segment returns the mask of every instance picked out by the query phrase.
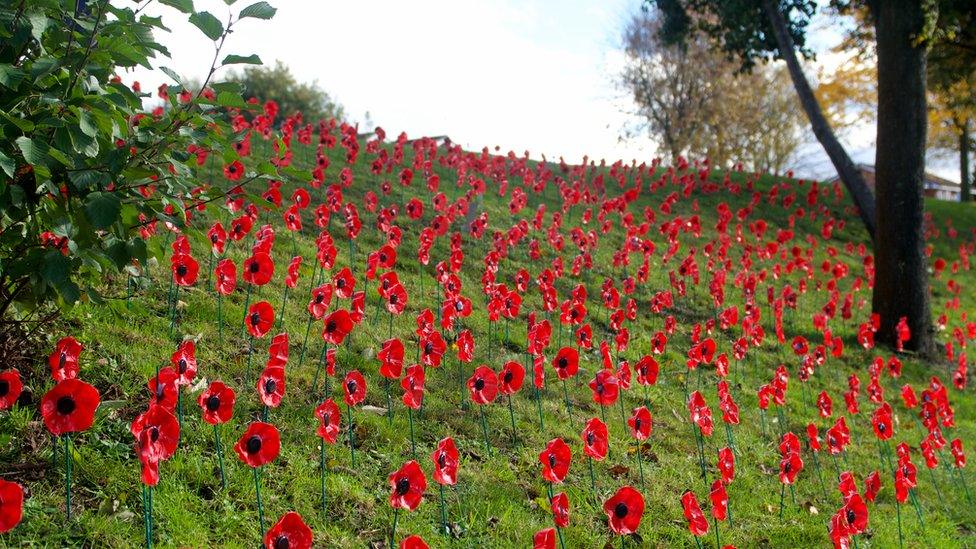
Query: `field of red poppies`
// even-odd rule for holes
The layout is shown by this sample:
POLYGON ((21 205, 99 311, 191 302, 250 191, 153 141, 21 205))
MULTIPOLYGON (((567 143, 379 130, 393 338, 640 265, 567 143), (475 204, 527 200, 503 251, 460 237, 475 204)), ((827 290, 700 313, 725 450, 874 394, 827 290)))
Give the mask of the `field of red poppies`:
POLYGON ((258 116, 233 120, 242 137, 232 163, 196 149, 202 187, 229 190, 227 201, 186 202, 187 228, 146 221, 142 237, 166 260, 105 278, 107 304, 81 304, 64 317, 35 367, 0 374, 0 544, 59 546, 467 547, 734 546, 932 547, 976 544, 976 521, 965 454, 976 444, 976 402, 968 385, 968 347, 976 338, 973 256, 976 251, 976 211, 957 204, 931 204, 928 228, 935 321, 944 347, 942 360, 929 364, 896 349, 873 346, 877 320, 869 314, 873 266, 869 243, 841 187, 809 181, 713 169, 706 163, 540 162, 494 148, 468 152, 451 143, 381 131, 363 136, 346 124, 287 116, 269 102, 258 116), (267 185, 252 174, 268 161, 302 175, 267 185))

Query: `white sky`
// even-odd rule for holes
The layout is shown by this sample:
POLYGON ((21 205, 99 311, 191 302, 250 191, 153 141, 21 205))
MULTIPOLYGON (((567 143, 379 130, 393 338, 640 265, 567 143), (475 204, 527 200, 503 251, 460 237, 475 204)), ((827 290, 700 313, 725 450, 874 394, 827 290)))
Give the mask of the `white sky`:
MULTIPOLYGON (((246 19, 237 24, 222 53, 258 54, 267 65, 280 58, 303 81, 315 80, 339 102, 354 121, 362 121, 366 112, 392 136, 402 131, 413 137, 445 134, 469 149, 500 146, 502 152, 528 150, 532 156, 579 162, 586 153, 592 159, 650 161, 655 149, 646 137, 621 141, 629 100, 612 82, 622 60, 619 35, 628 15, 640 7, 640 0, 607 0, 599 2, 544 0, 427 0, 414 2, 366 0, 268 0, 279 10, 272 21, 246 19)), ((180 74, 201 80, 208 70, 213 54, 212 44, 176 10, 153 3, 145 12, 161 16, 173 35, 156 37, 169 48, 173 59, 160 59, 158 64, 171 67, 180 74)), ((798 176, 828 176, 832 171, 818 145, 806 147, 796 162, 798 176)), ((873 162, 873 128, 860 128, 846 138, 855 161, 873 162)), ((122 77, 128 82, 138 79, 147 90, 168 79, 161 73, 140 70, 122 77)), ((197 10, 208 10, 223 21, 229 11, 222 0, 193 0, 197 10)), ((823 48, 833 40, 831 31, 820 29, 817 44, 823 48)), ((240 0, 232 8, 238 10, 254 0, 240 0)), ((951 168, 934 172, 958 178, 951 168)))

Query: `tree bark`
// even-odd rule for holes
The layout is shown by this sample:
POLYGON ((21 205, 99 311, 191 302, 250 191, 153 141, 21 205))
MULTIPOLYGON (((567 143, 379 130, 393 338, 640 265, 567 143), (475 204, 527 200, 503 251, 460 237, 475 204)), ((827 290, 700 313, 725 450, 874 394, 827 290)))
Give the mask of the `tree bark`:
POLYGON ((934 343, 930 309, 927 265, 924 254, 923 215, 923 190, 927 117, 926 112, 926 48, 915 40, 923 30, 924 18, 922 2, 915 0, 878 0, 870 3, 876 26, 878 90, 876 162, 877 228, 874 248, 875 274, 872 308, 880 317, 880 327, 875 340, 892 345, 897 340, 896 327, 902 317, 906 318, 912 337, 904 346, 928 357, 934 356, 934 343))
POLYGON ((969 145, 970 141, 969 128, 969 119, 967 116, 963 121, 960 130, 959 150, 960 152, 960 201, 964 203, 969 203, 971 199, 970 194, 970 176, 969 155, 970 149, 969 145))
POLYGON ((787 31, 785 19, 774 0, 763 0, 762 4, 772 27, 780 54, 786 62, 788 70, 814 134, 824 149, 849 193, 870 236, 874 239, 876 231, 875 198, 852 160, 838 140, 825 117, 796 56, 794 42, 787 31))

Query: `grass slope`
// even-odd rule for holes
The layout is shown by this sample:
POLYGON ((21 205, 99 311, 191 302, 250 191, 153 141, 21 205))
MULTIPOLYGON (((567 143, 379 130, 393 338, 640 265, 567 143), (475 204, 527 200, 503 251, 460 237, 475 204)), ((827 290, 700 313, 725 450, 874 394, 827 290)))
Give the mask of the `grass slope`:
MULTIPOLYGON (((64 317, 59 336, 73 334, 85 345, 81 377, 99 388, 104 399, 92 429, 74 437, 73 520, 65 524, 61 458, 56 462, 36 404, 50 385, 44 363, 26 374, 35 405, 0 414, 0 474, 23 483, 29 491, 23 524, 0 539, 0 545, 131 547, 144 544, 139 474, 128 423, 148 404, 145 384, 183 335, 198 337, 199 379, 227 381, 239 392, 234 420, 223 429, 229 487, 221 489, 210 426, 201 421, 195 400, 202 383, 184 398, 187 412, 179 451, 163 465, 155 500, 156 545, 170 547, 255 546, 260 536, 251 471, 237 460, 231 448, 248 422, 261 416, 253 379, 245 379, 247 339, 240 335, 245 285, 223 302, 225 329, 218 338, 217 301, 207 282, 207 217, 188 233, 201 266, 201 282, 178 296, 184 304, 173 339, 168 339, 167 265, 152 267, 150 283, 133 297, 129 309, 121 298, 109 306, 80 305, 64 317)), ((708 514, 708 487, 717 476, 715 452, 726 443, 716 396, 714 369, 689 377, 684 363, 693 324, 716 315, 706 288, 711 274, 703 269, 701 282, 675 303, 678 331, 670 340, 658 384, 649 390, 655 431, 642 453, 645 483, 641 486, 634 448, 617 407, 607 410, 611 441, 610 458, 595 465, 596 493, 592 492, 579 437, 585 420, 600 414, 586 384, 600 365, 598 352, 585 352, 578 380, 567 384, 573 410, 567 413, 560 389, 547 365, 547 389, 541 404, 545 427, 541 430, 529 375, 513 403, 519 444, 512 441, 509 413, 501 400, 485 409, 493 451, 487 454, 476 409, 459 410, 460 391, 456 357, 428 373, 424 413, 416 419, 417 457, 432 483, 418 511, 399 515, 398 538, 420 533, 433 547, 526 547, 536 531, 553 525, 537 456, 550 439, 563 436, 573 449, 573 463, 564 490, 571 500, 571 525, 563 531, 567 547, 597 547, 616 542, 608 530, 601 503, 619 487, 630 483, 645 493, 647 504, 638 538, 627 539, 629 546, 694 546, 678 498, 692 489, 708 514), (437 534, 440 514, 429 455, 438 439, 453 435, 462 454, 458 488, 446 493, 451 536, 437 534), (685 402, 687 386, 695 390, 699 385, 717 421, 715 435, 705 441, 708 475, 702 479, 685 402)), ((262 493, 268 524, 289 510, 298 510, 314 531, 316 547, 384 546, 393 515, 386 476, 412 457, 406 413, 395 385, 393 424, 379 413, 354 409, 358 459, 352 468, 347 445, 328 446, 327 512, 323 515, 319 498, 318 440, 312 411, 322 395, 311 392, 321 342, 315 326, 303 364, 299 364, 316 230, 307 211, 296 249, 306 258, 298 289, 289 296, 283 326, 292 338, 285 402, 270 415, 282 434, 282 455, 264 471, 262 493)), ((721 524, 721 541, 743 547, 804 547, 829 545, 826 523, 841 501, 833 482, 835 467, 854 471, 860 487, 866 474, 881 467, 869 419, 873 406, 862 393, 860 415, 847 417, 854 434, 850 452, 837 463, 820 454, 826 498, 804 441, 805 467, 796 486, 796 506, 787 492, 785 514, 779 519, 778 432, 791 429, 802 438, 808 421, 826 428, 795 375, 798 361, 787 344, 776 343, 769 307, 762 306, 767 339, 733 370, 733 393, 741 409, 742 424, 734 427, 738 476, 729 488, 733 522, 721 524), (785 426, 770 408, 763 435, 755 392, 781 363, 791 368, 785 426)), ((663 318, 647 312, 650 295, 669 287, 667 275, 693 246, 700 249, 715 238, 716 206, 726 201, 734 212, 746 206, 752 194, 723 191, 677 200, 673 216, 701 215, 702 237, 681 233, 681 250, 668 265, 660 264, 667 242, 655 227, 646 235, 656 243, 649 282, 635 291, 641 314, 630 324, 631 347, 618 358, 634 362, 649 349, 651 335, 662 328, 663 318)), ((973 545, 976 511, 941 465, 931 477, 915 451, 925 529, 907 506, 900 509, 908 547, 973 545)), ((532 283, 519 322, 489 330, 480 282, 486 243, 465 238, 462 282, 476 309, 462 324, 475 333, 477 359, 462 369, 465 380, 478 363, 498 369, 506 360, 525 360, 525 313, 540 308, 539 292, 532 283)), ((405 235, 396 270, 410 295, 407 312, 393 321, 392 334, 404 340, 408 360, 414 358, 416 314, 439 301, 432 265, 448 254, 447 238, 437 239, 430 266, 421 268, 415 255, 420 224, 400 216, 405 235)), ((888 350, 864 351, 855 342, 856 325, 867 318, 869 304, 851 321, 833 320, 830 328, 845 340, 845 355, 822 366, 809 383, 809 396, 827 389, 833 398, 835 416, 845 413, 842 394, 852 371, 867 385, 867 366, 875 355, 888 357, 888 350)), ((385 310, 373 321, 378 303, 373 283, 366 318, 338 354, 338 376, 355 367, 366 373, 369 386, 366 405, 387 406, 375 355, 389 330, 385 310)), ((814 241, 812 287, 827 276, 818 269, 830 243, 853 271, 841 284, 843 293, 862 271, 860 258, 844 252, 845 243, 866 244, 865 232, 832 196, 822 199, 846 225, 829 243, 820 239, 820 220, 797 219, 793 244, 805 249, 814 241)), ((613 215, 614 229, 601 237, 591 269, 583 271, 595 341, 612 338, 598 293, 605 277, 623 278, 610 257, 624 239, 619 221, 613 215)), ((355 273, 362 279, 365 255, 382 243, 372 215, 362 209, 363 193, 383 180, 368 172, 369 155, 361 154, 346 199, 359 205, 365 226, 355 248, 355 273)), ((860 546, 894 547, 898 540, 892 482, 886 474, 878 502, 870 505, 870 532, 859 538, 860 546)), ((292 252, 291 236, 282 228, 280 212, 269 212, 255 226, 271 221, 278 230, 275 279, 252 295, 280 309, 285 268, 292 252)), ((936 254, 953 260, 975 217, 957 205, 933 204, 935 224, 943 229, 950 215, 963 235, 935 240, 936 254)), ((976 400, 971 393, 950 389, 957 425, 945 438, 961 437, 970 449, 976 442, 976 400)), ((826 301, 826 292, 810 292, 800 296, 799 311, 786 317, 787 342, 797 333, 820 342, 809 315, 826 301)), ((782 208, 782 196, 795 191, 802 200, 809 189, 788 182, 774 205, 764 197, 748 221, 763 217, 769 224, 768 241, 796 207, 782 208)), ((532 262, 522 244, 503 262, 497 278, 511 287, 516 270, 526 267, 533 277, 558 253, 543 243, 544 262, 532 262)), ((896 438, 916 447, 925 434, 900 404, 895 383, 886 377, 884 387, 896 413, 896 438)), ((489 215, 490 231, 508 229, 514 218, 491 183, 481 206, 489 215)), ((546 227, 560 206, 553 184, 541 195, 529 193, 528 207, 516 217, 531 217, 540 203, 547 205, 546 227)), ((932 373, 946 374, 906 356, 903 380, 921 390, 932 373)), ((667 194, 682 189, 670 183, 653 194, 646 190, 629 209, 638 219, 645 205, 656 209, 667 194)), ((456 172, 434 163, 445 193, 457 198, 456 172)), ((337 271, 350 261, 344 233, 336 222, 337 271)), ((720 352, 729 352, 741 329, 714 333, 720 352)), ((108 294, 125 297, 125 279, 107 273, 108 294)), ((622 399, 626 412, 644 402, 637 383, 622 399)), ((345 164, 338 146, 330 152, 329 183, 345 164)), ((231 245, 229 255, 240 265, 254 239, 231 245)), ((261 369, 270 336, 255 342, 254 371, 261 369)), ((727 304, 742 306, 742 294, 728 275, 727 304)), ((409 192, 428 202, 423 222, 431 220, 429 197, 416 178, 409 192)), ((556 283, 561 301, 578 281, 569 274, 556 283)), ((804 273, 794 271, 772 282, 777 289, 788 283, 795 287, 804 273)), ((944 281, 933 281, 936 311, 947 298, 944 281)), ((579 225, 583 208, 569 210, 565 229, 579 225)), ((962 311, 976 311, 973 293, 962 293, 962 311)), ((396 185, 391 196, 379 198, 381 207, 401 198, 396 185)), ((972 271, 956 276, 966 289, 973 285, 972 271)), ((766 191, 778 182, 763 177, 756 188, 766 191)), ((256 142, 253 155, 260 158, 269 148, 256 142)), ((775 259, 757 262, 755 269, 771 268, 775 259)), ((562 252, 568 272, 572 244, 562 252)), ((313 206, 323 200, 324 189, 313 193, 313 206)), ((738 251, 732 248, 733 269, 739 269, 738 251)), ((732 181, 743 182, 747 176, 733 172, 732 181)), ((299 165, 310 156, 299 147, 299 165)), ((712 530, 702 543, 715 544, 712 530)), ((857 297, 871 302, 866 288, 857 297)), ((611 195, 621 191, 608 180, 611 195)), ((294 186, 285 183, 286 200, 294 186)), ((553 346, 560 340, 554 325, 553 346)))

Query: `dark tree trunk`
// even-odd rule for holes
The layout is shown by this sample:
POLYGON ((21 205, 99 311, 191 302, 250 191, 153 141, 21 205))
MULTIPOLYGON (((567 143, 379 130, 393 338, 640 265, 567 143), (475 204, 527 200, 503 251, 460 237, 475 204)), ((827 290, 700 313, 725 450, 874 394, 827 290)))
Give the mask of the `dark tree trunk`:
POLYGON ((774 0, 762 0, 763 8, 769 19, 781 56, 786 62, 791 78, 814 134, 824 149, 849 193, 870 236, 874 239, 876 231, 875 198, 852 160, 838 140, 826 119, 800 65, 795 52, 795 46, 787 30, 785 19, 774 0))
POLYGON ((926 113, 926 47, 914 42, 923 29, 924 19, 922 2, 909 0, 878 0, 870 3, 876 26, 878 90, 876 162, 877 226, 874 249, 875 261, 875 278, 872 304, 874 312, 880 315, 880 328, 875 338, 881 343, 895 344, 896 327, 902 317, 906 318, 912 336, 905 347, 930 357, 934 355, 933 333, 930 310, 927 266, 923 250, 923 185, 927 118, 926 113))
POLYGON ((964 203, 970 202, 970 177, 969 154, 970 150, 969 119, 968 117, 963 120, 961 128, 959 145, 960 155, 960 201, 964 203))

